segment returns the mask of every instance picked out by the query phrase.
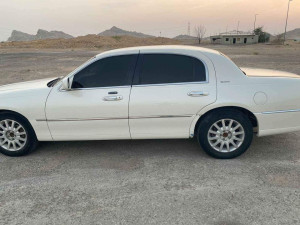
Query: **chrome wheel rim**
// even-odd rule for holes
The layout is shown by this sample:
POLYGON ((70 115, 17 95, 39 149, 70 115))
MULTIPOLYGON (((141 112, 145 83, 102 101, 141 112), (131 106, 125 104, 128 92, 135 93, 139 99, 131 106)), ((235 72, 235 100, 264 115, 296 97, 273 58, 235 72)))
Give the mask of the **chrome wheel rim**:
POLYGON ((1 147, 6 150, 11 151, 17 151, 23 148, 25 145, 27 141, 27 133, 23 126, 18 122, 10 119, 8 119, 0 121, 0 147, 1 147))
POLYGON ((235 120, 231 119, 223 119, 214 123, 210 128, 208 132, 207 138, 209 143, 212 148, 219 152, 232 152, 239 148, 242 144, 244 141, 245 136, 245 132, 243 127, 240 123, 235 120))

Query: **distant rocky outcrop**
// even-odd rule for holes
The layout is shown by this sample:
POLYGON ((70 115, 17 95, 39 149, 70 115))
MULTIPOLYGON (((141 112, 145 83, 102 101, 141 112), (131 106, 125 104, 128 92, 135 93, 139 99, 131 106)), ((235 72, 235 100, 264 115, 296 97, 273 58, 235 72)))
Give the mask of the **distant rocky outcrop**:
POLYGON ((139 32, 131 31, 127 31, 119 28, 115 26, 111 27, 113 28, 104 31, 98 34, 100 36, 129 36, 141 38, 146 38, 153 37, 155 36, 144 34, 139 32))
POLYGON ((37 40, 42 39, 56 39, 60 38, 67 39, 72 38, 74 37, 61 31, 48 31, 40 29, 37 32, 36 36, 35 34, 37 40))
POLYGON ((30 41, 35 40, 52 39, 57 39, 61 38, 65 39, 72 38, 74 37, 61 31, 48 31, 40 29, 36 32, 38 33, 35 35, 28 34, 20 31, 13 30, 11 35, 8 39, 7 41, 30 41))
POLYGON ((10 37, 9 37, 7 41, 28 41, 35 40, 35 35, 28 34, 20 31, 14 30, 13 30, 10 37))
POLYGON ((289 39, 296 39, 294 40, 300 39, 300 28, 298 28, 287 32, 286 34, 286 38, 289 39))
POLYGON ((197 40, 197 37, 192 36, 188 35, 179 35, 175 37, 172 39, 181 40, 197 40))

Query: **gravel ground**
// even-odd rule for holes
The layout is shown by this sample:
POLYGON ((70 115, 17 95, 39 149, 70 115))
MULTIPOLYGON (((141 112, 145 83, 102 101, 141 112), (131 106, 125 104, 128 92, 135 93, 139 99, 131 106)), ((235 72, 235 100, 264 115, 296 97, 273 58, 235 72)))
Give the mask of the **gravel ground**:
MULTIPOLYGON (((208 157, 200 148, 195 140, 157 140, 66 142, 42 142, 36 151, 26 157, 12 158, 0 154, 0 224, 164 224, 207 224, 224 225, 257 224, 300 224, 300 132, 259 138, 254 138, 253 144, 245 154, 238 158, 230 160, 218 160, 208 157)), ((99 51, 91 50, 64 50, 0 49, 0 84, 47 77, 63 76, 99 51)), ((210 46, 227 54, 240 66, 252 66, 285 70, 300 74, 300 46, 281 47, 260 45, 242 47, 210 46)))

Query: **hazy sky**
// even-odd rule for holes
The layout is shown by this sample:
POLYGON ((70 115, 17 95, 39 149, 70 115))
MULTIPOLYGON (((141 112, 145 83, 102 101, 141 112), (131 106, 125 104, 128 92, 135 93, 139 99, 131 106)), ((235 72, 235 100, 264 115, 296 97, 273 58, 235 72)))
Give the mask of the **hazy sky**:
MULTIPOLYGON (((98 33, 114 25, 127 30, 143 32, 149 34, 157 35, 161 32, 162 36, 171 37, 181 34, 186 34, 188 21, 191 23, 191 33, 193 33, 195 25, 202 24, 206 26, 207 30, 206 36, 217 33, 226 31, 226 26, 228 31, 236 29, 238 21, 240 21, 239 30, 249 31, 253 29, 254 14, 259 14, 257 17, 257 26, 263 25, 265 29, 273 34, 283 33, 284 29, 288 0, 0 0, 0 40, 5 40, 9 37, 12 30, 18 30, 29 33, 35 34, 38 28, 49 30, 61 30, 74 36, 98 33)), ((300 27, 300 0, 293 0, 291 4, 289 17, 288 30, 300 27)))

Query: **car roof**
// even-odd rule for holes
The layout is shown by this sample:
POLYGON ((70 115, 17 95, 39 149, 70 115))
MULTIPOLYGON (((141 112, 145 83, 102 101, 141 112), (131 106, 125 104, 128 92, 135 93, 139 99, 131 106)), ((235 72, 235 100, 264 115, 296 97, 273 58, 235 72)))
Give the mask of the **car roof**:
POLYGON ((193 46, 181 45, 160 45, 156 46, 144 46, 132 47, 116 49, 108 51, 106 51, 95 56, 97 57, 102 55, 103 53, 108 54, 118 54, 118 53, 122 54, 126 54, 126 52, 131 53, 134 51, 148 50, 169 51, 167 52, 174 50, 174 51, 179 50, 184 50, 199 51, 203 53, 208 53, 213 54, 220 55, 220 52, 215 50, 206 48, 193 46))

